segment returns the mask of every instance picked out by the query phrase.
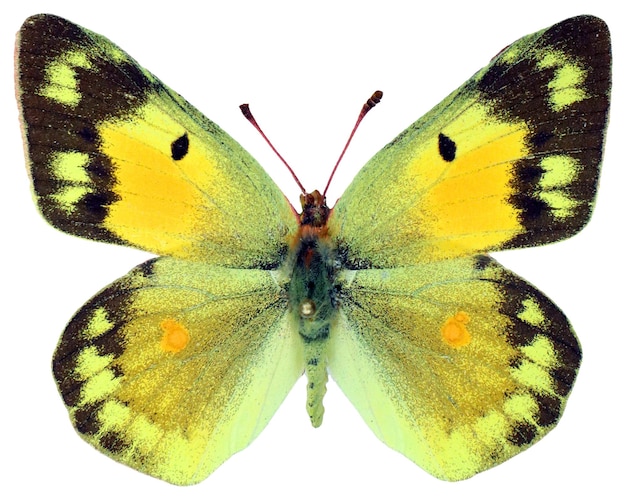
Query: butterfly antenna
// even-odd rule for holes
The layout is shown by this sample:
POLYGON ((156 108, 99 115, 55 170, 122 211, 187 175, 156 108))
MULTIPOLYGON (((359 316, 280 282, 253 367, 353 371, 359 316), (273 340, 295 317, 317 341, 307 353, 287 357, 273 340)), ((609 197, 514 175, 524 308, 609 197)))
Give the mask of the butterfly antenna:
POLYGON ((324 198, 328 189, 340 163, 355 133, 366 114, 381 101, 383 94, 381 90, 376 90, 363 106, 360 112, 355 124, 345 145, 332 171, 323 193, 324 198))
POLYGON ((251 112, 248 104, 241 104, 240 108, 244 116, 256 129, 274 152, 287 168, 291 174, 297 184, 300 188, 302 193, 306 195, 306 190, 300 181, 291 167, 273 145, 258 124, 255 119, 251 112))

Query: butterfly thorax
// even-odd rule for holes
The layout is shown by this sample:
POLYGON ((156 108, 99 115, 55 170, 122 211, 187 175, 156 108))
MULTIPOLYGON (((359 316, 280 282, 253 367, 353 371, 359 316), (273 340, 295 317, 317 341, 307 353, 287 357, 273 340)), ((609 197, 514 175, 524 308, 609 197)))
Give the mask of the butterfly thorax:
POLYGON ((327 373, 327 343, 330 332, 330 323, 334 313, 334 295, 336 267, 335 249, 328 237, 326 224, 330 211, 322 194, 317 191, 300 196, 303 210, 300 216, 300 229, 292 247, 292 275, 289 293, 290 309, 298 325, 298 332, 303 343, 305 359, 305 370, 308 380, 307 409, 313 425, 317 427, 321 424, 323 413, 322 399, 326 391, 327 373))

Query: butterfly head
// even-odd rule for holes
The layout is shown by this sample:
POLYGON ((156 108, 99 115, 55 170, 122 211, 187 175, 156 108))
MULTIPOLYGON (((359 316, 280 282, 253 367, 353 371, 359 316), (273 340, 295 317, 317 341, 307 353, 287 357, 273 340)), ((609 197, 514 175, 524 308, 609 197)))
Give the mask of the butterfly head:
POLYGON ((300 195, 300 199, 302 207, 302 211, 300 215, 300 222, 301 226, 309 226, 315 228, 322 228, 326 225, 330 211, 327 205, 325 196, 321 194, 317 189, 311 193, 305 193, 300 195))

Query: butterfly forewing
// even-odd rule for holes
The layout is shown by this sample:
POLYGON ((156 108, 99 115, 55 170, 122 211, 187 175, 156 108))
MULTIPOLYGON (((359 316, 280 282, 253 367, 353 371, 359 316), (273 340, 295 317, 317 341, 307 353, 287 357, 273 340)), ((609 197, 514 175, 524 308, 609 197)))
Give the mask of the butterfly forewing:
POLYGON ((18 96, 35 196, 41 212, 52 225, 67 232, 92 239, 135 246, 154 253, 241 267, 276 267, 287 250, 288 235, 297 231, 297 221, 286 198, 252 157, 222 130, 107 39, 55 16, 40 15, 27 19, 18 34, 17 51, 18 96))
POLYGON ((603 21, 588 15, 567 20, 548 29, 515 42, 493 59, 490 64, 421 119, 412 125, 370 160, 337 203, 329 223, 331 232, 347 253, 349 265, 387 267, 556 241, 577 233, 589 219, 595 196, 609 107, 611 54, 609 32, 603 21))

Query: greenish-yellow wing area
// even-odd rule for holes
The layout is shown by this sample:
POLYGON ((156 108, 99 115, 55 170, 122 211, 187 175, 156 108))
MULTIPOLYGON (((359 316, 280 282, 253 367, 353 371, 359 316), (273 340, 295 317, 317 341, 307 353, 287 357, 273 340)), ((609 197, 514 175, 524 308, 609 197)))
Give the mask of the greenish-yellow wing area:
POLYGON ((53 368, 59 389, 78 433, 88 442, 114 459, 158 478, 180 485, 197 483, 205 478, 226 459, 249 444, 265 426, 304 369, 302 346, 288 313, 285 288, 274 271, 228 269, 181 261, 173 258, 160 258, 145 263, 100 292, 79 311, 67 326, 54 355, 53 368))
POLYGON ((536 442, 555 426, 561 415, 579 366, 581 353, 576 337, 563 313, 539 291, 486 256, 476 256, 389 270, 344 271, 341 277, 341 310, 331 327, 329 351, 329 372, 378 437, 389 446, 404 454, 428 472, 441 479, 461 480, 501 463, 536 442))
POLYGON ((231 266, 273 268, 287 248, 289 236, 297 230, 297 220, 286 198, 253 158, 233 139, 106 38, 54 16, 40 15, 27 19, 17 37, 17 89, 29 165, 36 201, 45 218, 57 228, 82 237, 133 246, 159 254, 231 266))
POLYGON ((565 238, 580 230, 589 219, 595 196, 609 107, 611 56, 609 33, 603 21, 588 15, 564 21, 548 29, 521 39, 504 50, 470 80, 374 156, 360 172, 336 205, 329 221, 329 232, 346 251, 350 265, 356 267, 391 267, 509 248, 547 243, 565 238))

